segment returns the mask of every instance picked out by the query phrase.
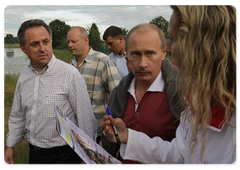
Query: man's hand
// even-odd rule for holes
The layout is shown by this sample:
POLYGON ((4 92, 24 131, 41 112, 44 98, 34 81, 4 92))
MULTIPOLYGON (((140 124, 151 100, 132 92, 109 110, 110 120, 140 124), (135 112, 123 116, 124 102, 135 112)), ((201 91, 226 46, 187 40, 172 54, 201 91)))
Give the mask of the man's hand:
POLYGON ((5 153, 4 158, 6 163, 10 164, 14 164, 13 155, 14 155, 13 148, 14 147, 7 147, 5 153))
POLYGON ((103 125, 102 123, 103 134, 108 137, 108 140, 112 142, 117 143, 114 133, 113 128, 112 130, 112 125, 115 125, 120 139, 121 143, 127 144, 128 136, 128 130, 125 125, 126 124, 122 121, 123 120, 119 118, 113 119, 112 117, 108 115, 107 115, 103 117, 103 125))

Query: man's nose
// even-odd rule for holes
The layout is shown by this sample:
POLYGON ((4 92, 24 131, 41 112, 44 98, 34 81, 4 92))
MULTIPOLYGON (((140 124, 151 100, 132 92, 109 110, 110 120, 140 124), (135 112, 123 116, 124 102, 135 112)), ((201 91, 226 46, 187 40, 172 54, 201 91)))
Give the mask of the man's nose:
POLYGON ((68 43, 68 47, 71 47, 72 46, 72 42, 70 40, 68 43))
POLYGON ((147 67, 148 66, 147 57, 146 56, 142 56, 139 63, 139 67, 143 69, 147 67))
POLYGON ((44 44, 40 43, 40 51, 45 51, 45 47, 44 44))

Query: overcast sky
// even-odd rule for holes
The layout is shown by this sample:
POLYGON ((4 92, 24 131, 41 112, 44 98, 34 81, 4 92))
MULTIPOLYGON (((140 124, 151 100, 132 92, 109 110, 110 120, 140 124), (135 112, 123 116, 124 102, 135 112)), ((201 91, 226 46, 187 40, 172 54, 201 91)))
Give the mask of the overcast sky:
POLYGON ((65 5, 56 5, 52 6, 44 5, 26 5, 22 6, 18 5, 10 5, 5 8, 4 13, 4 36, 7 34, 11 34, 16 37, 20 25, 25 21, 31 19, 42 19, 48 24, 52 21, 56 19, 63 21, 67 24, 71 26, 82 26, 86 28, 87 26, 91 27, 92 23, 96 23, 102 35, 109 26, 114 25, 125 28, 129 30, 136 25, 140 23, 148 23, 154 18, 158 16, 162 16, 169 21, 172 11, 169 5, 153 5, 155 6, 147 5, 136 5, 134 6, 126 5, 76 5, 67 6, 65 5))

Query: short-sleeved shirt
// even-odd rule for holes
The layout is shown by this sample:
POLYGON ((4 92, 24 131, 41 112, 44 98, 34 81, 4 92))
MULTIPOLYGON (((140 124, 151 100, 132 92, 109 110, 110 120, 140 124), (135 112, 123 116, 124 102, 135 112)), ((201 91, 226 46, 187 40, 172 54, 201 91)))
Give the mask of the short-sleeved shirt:
POLYGON ((102 131, 101 129, 102 119, 106 114, 106 109, 108 101, 110 97, 110 94, 114 88, 118 85, 120 80, 120 76, 117 68, 114 62, 106 55, 100 52, 95 51, 91 48, 88 54, 83 62, 78 66, 76 65, 77 63, 77 59, 75 58, 69 63, 73 65, 77 68, 84 78, 86 83, 88 92, 90 99, 94 115, 97 120, 98 128, 98 134, 96 135, 100 136, 102 131))

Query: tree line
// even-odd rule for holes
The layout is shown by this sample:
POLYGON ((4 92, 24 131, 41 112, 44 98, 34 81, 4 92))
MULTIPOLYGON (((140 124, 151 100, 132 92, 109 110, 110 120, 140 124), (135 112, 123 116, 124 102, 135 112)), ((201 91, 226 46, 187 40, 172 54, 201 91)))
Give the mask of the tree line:
MULTIPOLYGON (((52 30, 53 40, 53 44, 52 44, 54 49, 67 49, 68 47, 67 40, 66 36, 71 26, 62 21, 58 20, 60 19, 55 19, 49 23, 49 27, 50 26, 52 30)), ((88 33, 89 41, 89 45, 95 50, 103 52, 107 52, 108 50, 106 45, 102 39, 101 35, 97 26, 94 22, 91 26, 92 27, 87 27, 86 29, 88 33)), ((162 29, 164 33, 167 40, 168 40, 169 36, 167 32, 167 30, 169 23, 164 17, 160 16, 158 16, 151 20, 149 23, 157 25, 160 29, 162 29)), ((7 44, 14 44, 18 43, 18 39, 11 34, 7 34, 4 38, 4 43, 7 44)), ((129 30, 125 28, 121 28, 123 31, 126 37, 129 30)))

